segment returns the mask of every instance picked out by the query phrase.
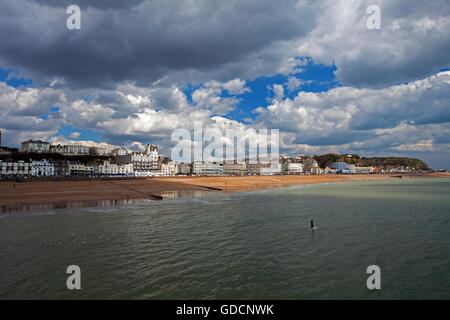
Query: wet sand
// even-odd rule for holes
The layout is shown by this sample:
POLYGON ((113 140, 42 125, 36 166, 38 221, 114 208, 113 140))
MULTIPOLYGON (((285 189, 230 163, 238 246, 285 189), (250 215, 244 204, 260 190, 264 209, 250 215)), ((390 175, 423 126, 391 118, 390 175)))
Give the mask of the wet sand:
MULTIPOLYGON (((204 194, 209 191, 238 192, 243 191, 297 185, 333 182, 390 179, 395 179, 390 175, 293 175, 291 176, 261 176, 213 177, 166 177, 142 179, 118 180, 72 181, 40 181, 15 183, 11 182, 0 182, 0 206, 4 208, 13 207, 18 208, 22 206, 39 205, 51 205, 55 207, 70 207, 69 203, 85 203, 77 206, 90 206, 95 203, 122 203, 136 199, 158 200, 175 197, 183 194, 194 197, 196 193, 204 194)), ((448 173, 422 175, 419 177, 450 177, 448 173)), ((404 179, 412 176, 403 176, 404 179)))

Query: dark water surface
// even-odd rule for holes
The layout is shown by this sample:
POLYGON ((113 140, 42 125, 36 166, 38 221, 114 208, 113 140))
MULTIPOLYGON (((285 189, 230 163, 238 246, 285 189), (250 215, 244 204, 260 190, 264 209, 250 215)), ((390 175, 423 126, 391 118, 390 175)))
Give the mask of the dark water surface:
POLYGON ((450 179, 407 179, 409 180, 359 182, 312 185, 229 195, 219 195, 190 199, 179 199, 114 207, 79 208, 0 216, 0 299, 22 298, 61 299, 77 298, 92 299, 345 299, 450 299, 450 179), (71 291, 66 288, 66 267, 77 264, 81 269, 81 291, 71 291), (366 288, 367 266, 380 265, 382 290, 370 291, 366 288), (312 218, 319 229, 313 233, 308 228, 312 218))

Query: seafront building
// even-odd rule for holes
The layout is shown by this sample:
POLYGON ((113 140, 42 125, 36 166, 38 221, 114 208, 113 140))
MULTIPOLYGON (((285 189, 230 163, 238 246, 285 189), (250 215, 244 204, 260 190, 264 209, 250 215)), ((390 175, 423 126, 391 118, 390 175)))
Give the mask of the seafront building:
POLYGON ((356 167, 356 173, 359 174, 370 174, 374 172, 375 168, 373 167, 356 167))
POLYGON ((117 156, 121 156, 133 153, 128 149, 124 147, 121 148, 117 149, 113 149, 111 153, 111 155, 116 157, 117 156))
POLYGON ((194 162, 192 169, 193 167, 192 173, 193 175, 202 176, 219 176, 223 174, 223 168, 221 164, 213 163, 198 162, 194 162))
POLYGON ((319 167, 320 166, 314 166, 316 167, 311 167, 310 170, 310 174, 315 175, 320 175, 324 174, 325 170, 319 167))
POLYGON ((53 162, 43 159, 45 160, 33 160, 31 163, 31 176, 35 176, 39 177, 46 176, 55 176, 55 167, 53 162))
POLYGON ((104 161, 103 163, 95 167, 96 170, 94 170, 96 174, 104 176, 119 175, 126 175, 124 176, 132 175, 134 171, 133 168, 133 164, 122 164, 112 163, 109 161, 104 161))
POLYGON ((333 163, 332 164, 332 168, 336 170, 336 173, 351 174, 365 173, 366 174, 375 172, 373 167, 357 167, 356 165, 352 164, 348 164, 345 162, 335 162, 333 163))
POLYGON ((29 140, 21 143, 21 152, 26 153, 45 153, 60 154, 66 156, 85 156, 89 155, 106 156, 112 154, 107 148, 101 147, 91 147, 83 145, 76 145, 72 144, 68 145, 60 145, 62 144, 52 145, 47 142, 39 140, 29 140))
POLYGON ((80 163, 69 163, 68 167, 68 171, 67 171, 70 176, 93 176, 95 172, 95 167, 92 163, 87 165, 80 163))
POLYGON ((116 156, 116 162, 119 163, 133 164, 134 174, 137 176, 151 176, 155 174, 160 172, 160 165, 159 160, 158 147, 154 145, 147 145, 145 152, 135 152, 123 155, 116 156))
POLYGON ((12 162, 4 161, 0 160, 1 174, 1 176, 27 176, 31 174, 31 163, 26 162, 22 161, 12 162))
POLYGON ((343 170, 345 170, 347 167, 347 163, 345 162, 333 162, 332 164, 332 168, 338 171, 343 170))
POLYGON ((177 174, 180 175, 184 176, 189 175, 192 173, 192 165, 189 163, 180 163, 178 164, 177 165, 177 174))
POLYGON ((222 167, 222 171, 223 175, 232 176, 241 176, 245 174, 246 167, 245 163, 224 163, 222 167))
POLYGON ((312 158, 308 155, 301 160, 301 162, 304 167, 304 172, 307 174, 321 174, 322 170, 321 172, 318 162, 313 158, 312 158))
POLYGON ((170 162, 164 163, 161 166, 161 174, 167 176, 173 176, 177 175, 178 171, 178 167, 177 163, 173 161, 168 161, 170 162))
POLYGON ((81 145, 67 145, 65 146, 66 150, 66 153, 63 155, 70 156, 85 156, 90 154, 89 149, 89 147, 81 145))
POLYGON ((282 163, 282 173, 285 174, 289 175, 302 174, 304 170, 304 166, 302 163, 296 162, 286 162, 282 163))
POLYGON ((264 165, 262 164, 260 168, 260 175, 277 175, 281 174, 281 172, 282 168, 280 163, 272 163, 274 162, 264 165))
POLYGON ((50 153, 56 154, 60 154, 66 156, 77 156, 98 155, 107 155, 107 153, 106 149, 101 148, 91 147, 80 145, 51 145, 50 148, 50 153))
POLYGON ((29 141, 22 142, 21 145, 21 152, 30 153, 49 153, 50 145, 49 143, 44 141, 38 140, 27 140, 29 141))
POLYGON ((111 154, 111 151, 106 148, 102 147, 89 147, 89 153, 90 155, 99 156, 107 156, 111 154))
MULTIPOLYGON (((112 150, 102 147, 91 147, 83 145, 52 145, 47 142, 39 140, 28 140, 21 143, 21 153, 27 153, 26 157, 30 157, 29 161, 10 161, 9 155, 18 153, 17 149, 5 148, 0 148, 3 161, 0 160, 0 172, 2 177, 23 176, 43 177, 54 176, 90 176, 94 177, 109 176, 174 176, 178 175, 213 176, 275 175, 283 174, 290 175, 310 174, 314 175, 327 174, 360 174, 383 173, 406 173, 415 172, 414 168, 382 166, 377 167, 365 166, 358 166, 347 162, 358 163, 358 157, 348 154, 340 157, 341 161, 333 162, 331 167, 321 168, 317 160, 321 158, 301 155, 291 158, 280 157, 274 158, 265 158, 257 156, 245 159, 240 162, 236 159, 223 161, 223 163, 209 162, 177 163, 166 158, 162 161, 156 145, 148 144, 143 152, 132 151, 124 147, 112 150), (34 156, 29 153, 49 154, 48 160, 44 159, 30 159, 34 156), (75 158, 66 158, 56 157, 52 158, 51 154, 59 154, 65 156, 78 156, 77 162, 71 161, 75 158), (102 156, 109 157, 106 161, 102 156)), ((41 155, 34 158, 46 157, 41 155)))

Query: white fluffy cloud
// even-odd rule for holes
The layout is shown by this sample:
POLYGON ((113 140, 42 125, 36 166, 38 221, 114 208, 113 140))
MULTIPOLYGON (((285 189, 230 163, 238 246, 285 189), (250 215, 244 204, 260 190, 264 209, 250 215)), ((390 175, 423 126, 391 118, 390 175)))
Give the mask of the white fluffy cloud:
POLYGON ((449 3, 442 1, 425 1, 413 0, 409 1, 395 0, 386 1, 378 0, 338 0, 328 1, 321 14, 317 16, 316 28, 298 45, 298 56, 311 56, 316 62, 333 63, 338 67, 336 75, 339 80, 346 84, 359 87, 372 86, 382 87, 401 82, 414 80, 436 72, 441 68, 450 66, 450 57, 447 53, 450 49, 450 8, 449 3), (378 5, 381 13, 381 29, 368 30, 366 22, 370 15, 365 12, 370 5, 378 5))
POLYGON ((239 79, 235 79, 224 83, 220 83, 216 81, 207 82, 205 85, 199 88, 192 93, 192 100, 198 107, 210 109, 213 114, 220 115, 225 115, 234 109, 241 100, 235 96, 227 97, 222 97, 222 93, 225 92, 231 95, 238 95, 252 91, 245 85, 245 81, 239 79))
MULTIPOLYGON (((398 132, 389 132, 389 130, 408 127, 422 129, 429 133, 426 129, 426 125, 434 125, 438 127, 450 122, 450 72, 442 72, 430 77, 407 84, 399 85, 381 89, 360 89, 348 87, 340 87, 321 93, 301 92, 293 99, 283 98, 282 86, 278 86, 272 104, 265 108, 257 108, 258 116, 255 121, 260 125, 281 130, 295 135, 294 143, 315 146, 326 146, 343 145, 371 141, 373 148, 377 147, 371 139, 389 136, 383 146, 388 149, 397 150, 412 150, 415 144, 418 150, 424 150, 424 143, 417 141, 412 144, 406 142, 418 139, 415 134, 402 135, 404 146, 396 145, 399 136, 398 132)), ((364 145, 354 145, 362 150, 364 145)), ((364 147, 370 149, 370 144, 366 143, 364 147)), ((428 146, 431 139, 426 139, 428 146)))

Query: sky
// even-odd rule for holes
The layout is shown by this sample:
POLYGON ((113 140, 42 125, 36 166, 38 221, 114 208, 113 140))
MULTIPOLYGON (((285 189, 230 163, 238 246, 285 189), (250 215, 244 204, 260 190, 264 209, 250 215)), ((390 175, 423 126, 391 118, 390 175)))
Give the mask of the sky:
POLYGON ((30 139, 40 139, 55 143, 78 143, 103 146, 126 146, 137 150, 149 143, 158 144, 163 155, 170 156, 172 131, 181 128, 192 130, 195 121, 223 130, 228 127, 278 129, 280 133, 280 153, 284 155, 338 153, 355 153, 364 156, 404 156, 422 159, 435 169, 450 169, 450 2, 446 0, 291 0, 187 0, 183 1, 165 0, 2 0, 0 15, 0 100, 2 145, 19 148, 20 142, 30 139), (68 6, 76 4, 81 8, 81 29, 69 30, 66 25, 68 6), (380 7, 380 28, 368 28, 367 21, 373 14, 366 9, 371 5, 380 7))

